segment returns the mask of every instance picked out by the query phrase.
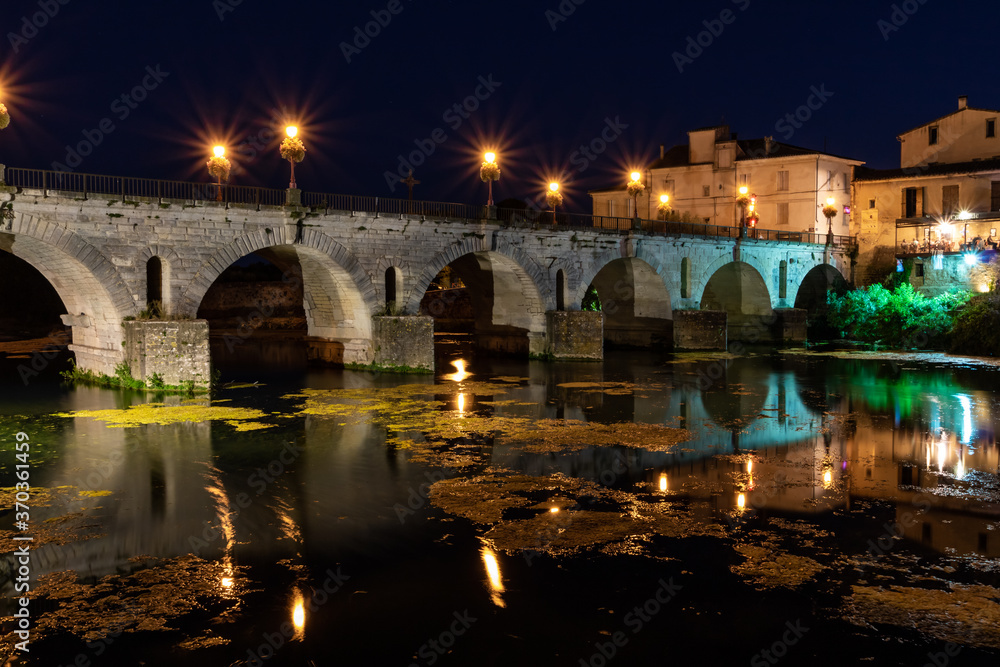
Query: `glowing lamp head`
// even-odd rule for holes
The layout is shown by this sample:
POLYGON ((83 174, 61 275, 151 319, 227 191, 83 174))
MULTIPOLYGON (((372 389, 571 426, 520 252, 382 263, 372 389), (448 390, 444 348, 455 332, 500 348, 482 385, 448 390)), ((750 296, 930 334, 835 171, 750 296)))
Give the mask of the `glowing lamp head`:
POLYGON ((974 266, 977 262, 977 257, 975 253, 966 253, 964 256, 964 261, 967 266, 974 266))
POLYGON ((639 181, 642 175, 638 172, 633 172, 630 174, 632 182, 633 181, 639 181))
POLYGON ((559 184, 555 182, 553 182, 549 184, 549 190, 553 192, 557 192, 559 189, 559 184))
POLYGON ((285 129, 286 134, 289 138, 293 138, 297 136, 298 132, 298 128, 295 126, 287 126, 285 129))
POLYGON ((669 195, 665 194, 664 194, 660 196, 660 202, 666 205, 669 201, 669 195))
POLYGON ((739 194, 742 195, 747 195, 749 191, 747 186, 741 186, 739 189, 739 194))
POLYGON ((835 198, 833 197, 828 197, 825 203, 829 206, 834 206, 836 202, 835 198))
POLYGON ((226 151, 225 147, 221 146, 215 146, 213 149, 214 155, 217 157, 224 157, 226 151))
POLYGON ((493 152, 487 152, 485 155, 485 160, 487 163, 491 163, 495 162, 496 158, 496 154, 493 152))

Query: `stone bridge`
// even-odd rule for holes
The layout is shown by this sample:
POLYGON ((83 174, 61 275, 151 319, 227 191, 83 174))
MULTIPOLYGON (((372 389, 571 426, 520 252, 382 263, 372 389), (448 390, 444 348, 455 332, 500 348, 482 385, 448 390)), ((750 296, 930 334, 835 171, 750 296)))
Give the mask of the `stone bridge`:
POLYGON ((0 193, 4 208, 0 228, 0 249, 24 259, 53 285, 68 311, 63 320, 72 327, 72 350, 80 367, 108 373, 127 356, 124 319, 136 316, 152 301, 161 301, 166 318, 179 326, 195 316, 207 291, 228 266, 254 252, 284 269, 287 281, 302 281, 309 340, 325 350, 317 354, 331 361, 365 363, 378 360, 380 315, 419 316, 421 302, 436 275, 449 264, 471 292, 477 309, 475 331, 483 346, 494 350, 572 358, 601 358, 601 340, 634 345, 724 349, 731 340, 803 339, 805 313, 800 308, 824 299, 827 286, 842 280, 849 269, 848 245, 748 238, 712 237, 667 228, 655 231, 558 225, 398 213, 391 214, 294 205, 240 204, 207 200, 104 195, 8 185, 0 193), (591 284, 601 299, 603 315, 580 311, 591 284))

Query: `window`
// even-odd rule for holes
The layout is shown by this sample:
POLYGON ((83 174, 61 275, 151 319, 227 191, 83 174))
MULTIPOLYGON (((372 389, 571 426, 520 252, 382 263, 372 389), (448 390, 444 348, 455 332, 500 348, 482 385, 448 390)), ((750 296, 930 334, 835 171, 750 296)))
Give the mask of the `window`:
POLYGON ((996 137, 996 119, 988 119, 986 122, 986 138, 992 138, 996 137))
POLYGON ((902 190, 902 205, 901 218, 913 218, 923 216, 923 188, 906 188, 902 190))
POLYGON ((942 213, 946 215, 951 215, 959 211, 959 185, 948 185, 942 187, 942 213))
POLYGON ((869 202, 868 208, 871 209, 875 209, 876 207, 876 199, 870 199, 869 202))
POLYGON ((704 187, 703 185, 703 196, 707 197, 711 196, 711 192, 710 187, 709 185, 705 185, 704 187))
POLYGON ((777 218, 776 223, 780 226, 789 224, 789 206, 788 202, 779 202, 777 205, 777 218))
POLYGON ((789 191, 789 171, 785 170, 786 171, 777 171, 777 191, 789 191))
POLYGON ((924 277, 924 267, 923 263, 916 263, 914 266, 914 273, 915 277, 924 277))
POLYGON ((938 126, 933 126, 929 128, 929 145, 936 145, 938 142, 938 126))

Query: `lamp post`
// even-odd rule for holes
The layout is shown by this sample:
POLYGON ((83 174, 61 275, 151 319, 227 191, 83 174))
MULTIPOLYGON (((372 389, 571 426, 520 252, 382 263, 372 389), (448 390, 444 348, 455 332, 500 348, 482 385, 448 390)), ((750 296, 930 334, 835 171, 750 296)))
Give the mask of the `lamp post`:
POLYGON ((291 175, 289 187, 290 190, 297 190, 294 171, 294 167, 295 163, 302 162, 305 156, 306 150, 302 141, 298 136, 298 127, 289 125, 286 129, 286 137, 282 142, 280 148, 280 154, 282 158, 289 161, 291 168, 291 175))
POLYGON ((747 186, 741 186, 738 190, 738 194, 736 200, 737 205, 740 207, 740 220, 739 224, 740 228, 740 237, 746 236, 746 214, 750 201, 749 191, 747 186))
POLYGON ((671 209, 669 202, 670 198, 668 194, 663 194, 659 197, 660 202, 658 206, 658 212, 662 220, 666 220, 667 216, 671 209))
POLYGON ((214 156, 209 159, 207 163, 209 174, 217 179, 218 186, 217 197, 217 201, 222 201, 222 183, 229 180, 231 167, 231 163, 229 159, 225 157, 226 148, 220 145, 213 148, 214 156))
MULTIPOLYGON (((0 130, 6 129, 10 123, 10 115, 5 105, 0 101, 0 130)), ((4 165, 0 164, 0 185, 4 185, 5 169, 4 165)))
POLYGON ((484 156, 484 161, 481 167, 480 176, 482 181, 488 183, 488 200, 487 204, 488 210, 488 217, 492 218, 493 201, 492 188, 492 183, 499 180, 500 176, 500 169, 496 161, 496 154, 493 152, 487 152, 484 156))
POLYGON ((645 186, 641 181, 642 174, 636 170, 630 173, 631 180, 627 185, 627 193, 633 200, 633 220, 637 222, 639 220, 639 216, 637 204, 637 198, 645 190, 645 186))
POLYGON ((562 205, 563 201, 563 196, 559 191, 560 184, 556 182, 551 182, 549 185, 549 192, 546 193, 546 200, 548 205, 552 208, 553 218, 553 224, 557 224, 556 215, 556 210, 558 206, 562 205))
POLYGON ((832 245, 833 241, 832 222, 833 218, 837 215, 836 201, 834 197, 827 197, 826 204, 821 210, 828 221, 828 231, 826 245, 832 245))

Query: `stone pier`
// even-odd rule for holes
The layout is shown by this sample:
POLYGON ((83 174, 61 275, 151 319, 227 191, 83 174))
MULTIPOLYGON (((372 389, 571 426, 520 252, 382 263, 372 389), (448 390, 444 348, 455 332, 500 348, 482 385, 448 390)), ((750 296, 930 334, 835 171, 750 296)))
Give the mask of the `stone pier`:
POLYGON ((385 366, 403 366, 431 371, 435 369, 434 358, 434 318, 426 316, 377 316, 372 318, 374 346, 374 364, 385 366))
POLYGON ((598 361, 603 359, 603 314, 599 312, 581 311, 550 311, 546 313, 547 329, 546 352, 555 359, 576 360, 593 360, 598 361))
POLYGON ((726 350, 728 342, 727 337, 727 311, 693 310, 674 310, 673 318, 674 348, 680 350, 726 350))
POLYGON ((211 381, 209 338, 209 327, 207 320, 143 320, 122 322, 124 339, 123 344, 125 361, 129 364, 133 377, 148 384, 154 374, 159 376, 164 384, 178 386, 191 381, 197 388, 207 388, 211 381))

